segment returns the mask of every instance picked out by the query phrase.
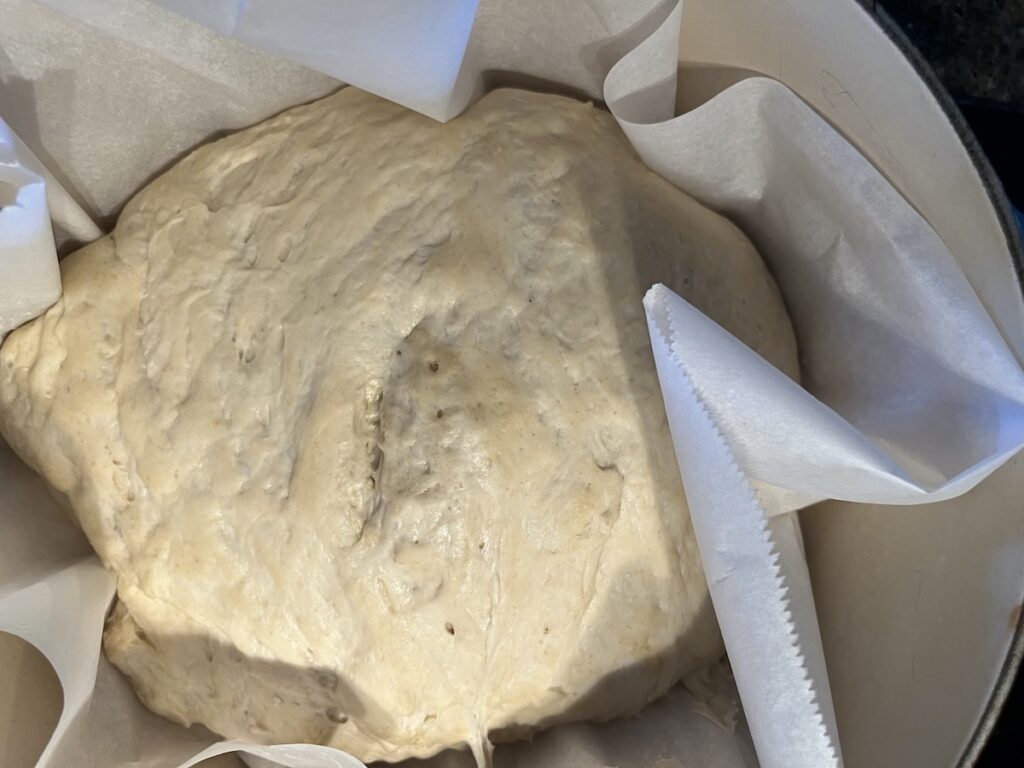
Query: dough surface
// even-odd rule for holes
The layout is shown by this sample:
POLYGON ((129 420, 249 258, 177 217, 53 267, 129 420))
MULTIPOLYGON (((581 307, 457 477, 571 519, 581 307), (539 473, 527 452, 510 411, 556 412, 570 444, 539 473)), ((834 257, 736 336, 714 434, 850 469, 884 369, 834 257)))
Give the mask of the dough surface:
POLYGON ((117 573, 119 601, 105 632, 104 649, 150 708, 182 723, 199 722, 228 737, 332 744, 367 761, 430 755, 447 747, 516 738, 560 721, 609 718, 634 712, 722 650, 689 521, 652 360, 641 298, 652 282, 663 281, 795 378, 795 340, 776 287, 754 249, 732 225, 679 192, 640 164, 608 113, 566 98, 511 90, 494 91, 453 122, 443 126, 352 87, 196 150, 129 202, 113 232, 64 260, 62 301, 8 337, 0 350, 0 431, 20 455, 65 496, 102 560, 117 573))

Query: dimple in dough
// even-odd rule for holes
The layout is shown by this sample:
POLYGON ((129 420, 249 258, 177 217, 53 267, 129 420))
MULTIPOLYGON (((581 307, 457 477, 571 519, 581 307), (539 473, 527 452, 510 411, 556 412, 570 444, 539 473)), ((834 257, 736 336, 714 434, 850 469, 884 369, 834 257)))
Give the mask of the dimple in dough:
POLYGON ((642 166, 608 113, 566 98, 514 90, 495 91, 445 126, 351 87, 197 150, 129 202, 114 231, 63 262, 64 297, 48 313, 11 334, 0 351, 0 431, 22 457, 64 495, 104 563, 117 573, 119 602, 106 628, 104 648, 150 708, 182 723, 202 723, 223 735, 267 742, 321 742, 371 761, 430 755, 448 747, 515 738, 561 721, 610 718, 635 712, 692 669, 722 654, 666 423, 640 298, 652 282, 663 281, 790 375, 796 376, 795 340, 778 291, 754 249, 735 228, 642 166))

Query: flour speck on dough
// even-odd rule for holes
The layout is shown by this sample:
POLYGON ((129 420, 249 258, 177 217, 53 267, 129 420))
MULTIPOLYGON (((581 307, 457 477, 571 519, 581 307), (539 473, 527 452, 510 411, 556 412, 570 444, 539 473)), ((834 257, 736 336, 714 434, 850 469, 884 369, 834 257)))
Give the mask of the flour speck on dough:
POLYGON ((12 333, 0 349, 0 432, 69 502, 94 547, 118 579, 118 602, 105 630, 104 649, 149 707, 181 723, 201 723, 229 738, 331 744, 368 761, 431 755, 450 746, 488 747, 559 722, 632 714, 722 650, 690 524, 652 360, 641 297, 652 282, 665 282, 783 370, 796 371, 795 342, 779 294, 754 249, 735 228, 642 166, 607 113, 565 98, 506 89, 494 92, 446 126, 351 88, 199 149, 148 186, 125 207, 114 232, 64 260, 64 297, 48 313, 12 333))

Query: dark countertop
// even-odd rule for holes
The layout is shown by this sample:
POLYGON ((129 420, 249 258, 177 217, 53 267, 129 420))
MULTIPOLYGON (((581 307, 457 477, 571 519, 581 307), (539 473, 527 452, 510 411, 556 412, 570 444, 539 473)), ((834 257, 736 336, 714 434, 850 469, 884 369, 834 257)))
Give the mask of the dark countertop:
POLYGON ((1024 0, 861 0, 870 8, 888 14, 914 44, 956 101, 1004 185, 1008 196, 1018 210, 1024 209, 1024 0))
MULTIPOLYGON (((1002 181, 1008 196, 1017 209, 1024 209, 1024 0, 866 0, 867 7, 887 12, 922 54, 957 103, 1002 181)), ((1000 718, 975 768, 1016 768, 1024 764, 1024 675, 1018 675, 1000 718)))
POLYGON ((883 8, 904 30, 934 69, 953 97, 958 100, 984 99, 1024 108, 1024 3, 1020 0, 881 0, 871 5, 883 8))

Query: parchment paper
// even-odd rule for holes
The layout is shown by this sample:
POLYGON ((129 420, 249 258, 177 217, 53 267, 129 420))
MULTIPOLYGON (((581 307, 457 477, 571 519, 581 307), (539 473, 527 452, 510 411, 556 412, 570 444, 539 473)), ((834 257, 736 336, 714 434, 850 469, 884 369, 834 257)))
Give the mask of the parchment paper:
POLYGON ((5 291, 0 297, 0 335, 39 314, 55 302, 60 297, 60 279, 46 196, 46 185, 43 177, 30 163, 31 154, 8 127, 0 119, 0 255, 0 285, 18 285, 18 291, 5 291))
MULTIPOLYGON (((213 3, 166 0, 161 3, 225 33, 372 90, 439 119, 453 116, 489 85, 515 75, 553 81, 583 95, 603 97, 644 161, 675 184, 736 220, 761 248, 783 291, 800 341, 804 388, 797 386, 664 287, 652 290, 645 302, 670 425, 712 594, 761 765, 793 768, 842 764, 810 587, 793 510, 823 498, 903 504, 950 498, 971 488, 1016 451, 1024 438, 1024 380, 1015 361, 941 239, 859 154, 783 86, 760 77, 743 81, 688 114, 674 118, 676 55, 682 8, 673 2, 592 2, 580 7, 537 2, 481 4, 470 32, 471 3, 436 0, 424 16, 401 2, 370 4, 293 0, 285 12, 265 0, 213 3)), ((141 765, 172 765, 213 737, 196 731, 134 742, 146 717, 126 696, 87 697, 92 678, 107 668, 95 652, 110 584, 93 563, 78 563, 20 589, 0 590, 0 624, 34 640, 54 664, 66 689, 66 709, 44 765, 108 765, 131 758, 141 765), (51 611, 31 609, 43 596, 65 611, 62 626, 75 626, 76 641, 60 642, 51 611), (91 717, 120 724, 117 740, 82 725, 91 717), (61 753, 76 753, 77 763, 61 762, 61 753)), ((534 747, 498 750, 499 765, 599 765, 616 750, 615 766, 651 765, 664 760, 720 766, 743 765, 750 755, 730 730, 716 725, 706 739, 690 715, 702 711, 698 702, 679 691, 635 721, 603 727, 579 726, 555 730, 534 747), (667 707, 671 715, 657 728, 656 708, 667 707), (585 748, 572 752, 574 733, 585 748)), ((189 46, 174 46, 149 24, 167 14, 146 4, 93 0, 75 5, 50 0, 76 34, 129 43, 158 70, 163 59, 199 78, 232 45, 192 29, 189 46)), ((284 765, 358 765, 325 748, 294 746, 256 750, 284 765)), ((39 124, 66 122, 86 150, 103 142, 95 121, 71 120, 57 107, 39 114, 39 124)), ((55 14, 29 3, 0 0, 0 13, 13 8, 25 30, 46 27, 55 14)), ((109 170, 71 155, 59 173, 72 179, 86 166, 99 185, 109 170)), ((142 179, 156 167, 139 151, 122 178, 142 179)), ((143 146, 153 143, 146 126, 130 126, 131 139, 143 146)), ((257 98, 236 111, 255 117, 268 106, 257 98)), ((207 107, 200 101, 181 120, 187 126, 207 107)), ((143 105, 154 96, 143 86, 134 100, 143 105)), ((239 749, 229 742, 212 750, 239 749)))

